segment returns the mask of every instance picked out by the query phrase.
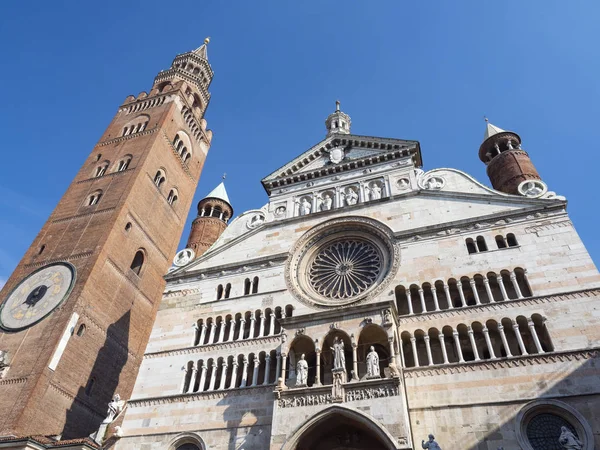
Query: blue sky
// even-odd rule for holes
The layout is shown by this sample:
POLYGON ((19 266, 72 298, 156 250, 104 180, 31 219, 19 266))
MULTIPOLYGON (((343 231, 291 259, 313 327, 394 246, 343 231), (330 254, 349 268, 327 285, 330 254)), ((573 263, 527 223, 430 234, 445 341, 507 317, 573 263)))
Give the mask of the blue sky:
POLYGON ((181 1, 169 3, 148 0, 123 2, 112 1, 12 2, 4 4, 0 22, 3 100, 0 104, 4 163, 0 165, 0 283, 11 273, 126 96, 149 90, 157 71, 168 68, 175 55, 197 47, 210 35, 209 59, 215 73, 207 121, 215 136, 194 203, 210 191, 227 171, 227 188, 236 213, 263 206, 267 199, 259 180, 325 136, 324 120, 339 97, 344 111, 351 115, 353 133, 420 140, 426 170, 438 167, 457 167, 489 185, 484 166, 476 156, 484 131, 484 113, 497 126, 519 133, 540 174, 552 190, 569 198, 569 213, 595 262, 600 259, 598 231, 597 121, 600 114, 599 2, 533 1, 307 1, 181 1))

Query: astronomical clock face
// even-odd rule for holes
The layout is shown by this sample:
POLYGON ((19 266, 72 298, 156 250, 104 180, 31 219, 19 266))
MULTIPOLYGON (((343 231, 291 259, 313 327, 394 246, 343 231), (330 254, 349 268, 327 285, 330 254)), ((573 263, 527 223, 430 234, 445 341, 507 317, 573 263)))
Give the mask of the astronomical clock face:
POLYGON ((3 329, 13 331, 24 329, 40 321, 48 315, 63 301, 67 298, 73 286, 75 279, 75 270, 73 266, 67 263, 56 263, 44 267, 32 273, 19 284, 10 294, 0 307, 0 325, 3 329))

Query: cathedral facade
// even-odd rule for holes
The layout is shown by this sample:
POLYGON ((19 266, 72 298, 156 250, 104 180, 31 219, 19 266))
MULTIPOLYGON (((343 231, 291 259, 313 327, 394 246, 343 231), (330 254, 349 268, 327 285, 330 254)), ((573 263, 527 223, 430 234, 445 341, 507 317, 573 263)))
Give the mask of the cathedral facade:
POLYGON ((122 426, 118 450, 270 449, 274 450, 377 449, 592 449, 600 443, 600 395, 598 349, 600 342, 600 275, 568 217, 565 198, 547 190, 517 135, 488 123, 479 153, 494 190, 455 168, 423 171, 419 142, 350 134, 351 120, 337 105, 336 110, 326 119, 327 137, 261 181, 270 199, 262 208, 241 213, 231 222, 232 208, 223 183, 201 201, 187 247, 178 254, 166 278, 167 285, 122 426), (201 245, 204 227, 217 220, 221 224, 211 246, 201 245))

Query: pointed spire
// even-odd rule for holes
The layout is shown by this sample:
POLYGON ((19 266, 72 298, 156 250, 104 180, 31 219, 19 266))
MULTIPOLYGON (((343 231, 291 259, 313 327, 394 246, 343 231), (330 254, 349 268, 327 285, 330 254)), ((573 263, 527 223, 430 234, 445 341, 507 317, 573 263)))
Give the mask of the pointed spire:
POLYGON ((484 136, 484 141, 491 137, 492 136, 499 133, 505 132, 506 131, 490 123, 487 117, 485 117, 486 126, 486 130, 484 136))
POLYGON ((224 182, 222 181, 219 185, 210 192, 205 198, 214 198, 222 200, 226 202, 231 205, 228 195, 225 188, 224 182))
POLYGON ((208 38, 205 38, 204 43, 197 49, 193 51, 193 53, 206 60, 208 60, 207 55, 207 46, 210 41, 210 37, 206 37, 208 38))

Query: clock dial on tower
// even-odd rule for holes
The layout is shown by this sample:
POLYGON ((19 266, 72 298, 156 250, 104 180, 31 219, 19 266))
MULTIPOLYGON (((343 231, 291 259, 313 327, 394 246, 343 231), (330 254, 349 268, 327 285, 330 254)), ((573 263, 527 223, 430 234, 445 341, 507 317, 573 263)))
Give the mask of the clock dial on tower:
POLYGON ((69 263, 56 263, 44 267, 32 273, 17 285, 0 307, 0 326, 7 331, 15 331, 24 329, 33 325, 45 318, 68 297, 75 281, 75 268, 69 263))

